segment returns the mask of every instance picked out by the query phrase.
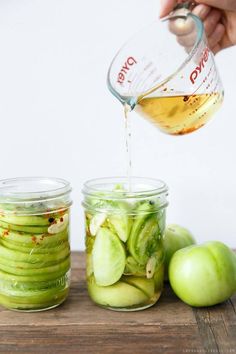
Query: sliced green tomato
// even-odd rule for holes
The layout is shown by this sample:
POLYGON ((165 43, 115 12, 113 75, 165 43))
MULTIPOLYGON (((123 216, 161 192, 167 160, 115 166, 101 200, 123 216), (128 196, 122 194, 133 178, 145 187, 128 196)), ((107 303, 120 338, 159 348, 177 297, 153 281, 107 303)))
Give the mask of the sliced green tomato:
POLYGON ((121 281, 123 281, 135 287, 144 293, 148 298, 152 298, 155 294, 155 284, 153 279, 147 279, 143 277, 127 276, 123 276, 121 279, 121 281))
POLYGON ((147 219, 146 219, 145 223, 139 225, 139 228, 136 227, 132 229, 128 242, 128 248, 130 253, 137 262, 138 263, 143 265, 146 264, 149 258, 153 253, 157 251, 160 242, 158 221, 156 215, 154 214, 147 219))
POLYGON ((95 236, 99 229, 103 224, 112 230, 116 232, 120 239, 124 242, 126 242, 129 236, 130 230, 132 224, 132 220, 130 216, 129 216, 131 209, 129 204, 123 201, 107 200, 101 200, 97 207, 106 210, 106 212, 102 212, 94 214, 90 221, 89 229, 92 236, 95 236))
POLYGON ((89 252, 91 255, 93 247, 95 240, 95 238, 90 236, 90 234, 88 235, 87 233, 85 243, 87 255, 89 252))
POLYGON ((93 249, 92 253, 92 257, 94 272, 95 279, 97 284, 103 286, 107 286, 112 284, 118 281, 123 273, 125 266, 125 259, 126 257, 124 248, 119 239, 113 232, 106 228, 101 228, 98 232, 95 240, 93 249))
POLYGON ((4 247, 0 244, 0 263, 7 264, 3 261, 10 261, 8 262, 9 266, 13 261, 16 266, 19 264, 19 267, 26 268, 37 268, 41 267, 42 264, 54 264, 59 262, 63 259, 64 259, 69 255, 70 251, 68 244, 60 251, 55 253, 48 252, 50 253, 39 254, 39 253, 34 254, 33 250, 33 248, 31 253, 24 253, 4 247), (25 266, 21 265, 20 265, 23 261, 26 265, 25 266))
POLYGON ((17 290, 22 292, 26 291, 45 290, 53 288, 59 288, 68 286, 69 282, 69 274, 64 274, 58 278, 51 280, 35 282, 29 281, 18 281, 0 280, 0 293, 5 293, 9 290, 17 290))
POLYGON ((30 271, 36 270, 47 267, 48 267, 59 264, 55 261, 48 262, 43 260, 41 262, 31 263, 20 261, 18 262, 14 260, 10 260, 2 257, 0 263, 0 268, 5 267, 12 270, 13 273, 14 271, 14 269, 19 270, 19 269, 24 272, 25 271, 32 270, 30 271))
POLYGON ((107 221, 112 227, 119 237, 121 241, 126 242, 128 239, 130 232, 130 231, 132 224, 132 220, 129 215, 125 214, 111 214, 107 219, 107 221))
POLYGON ((26 247, 30 247, 32 248, 41 245, 45 247, 51 247, 61 243, 61 241, 68 240, 69 238, 69 229, 67 229, 55 235, 43 234, 29 234, 13 231, 7 231, 3 229, 0 226, 0 237, 9 241, 10 240, 20 244, 22 246, 26 247))
POLYGON ((146 271, 145 266, 139 264, 135 261, 133 257, 129 256, 126 259, 126 264, 124 272, 124 274, 129 275, 145 276, 146 275, 146 271))
POLYGON ((6 296, 0 294, 0 304, 7 308, 16 310, 29 311, 34 311, 51 308, 56 306, 60 304, 66 300, 69 290, 70 289, 66 289, 64 290, 59 292, 56 297, 52 297, 49 301, 44 302, 38 301, 35 303, 33 303, 27 299, 25 303, 22 303, 22 299, 21 298, 19 302, 17 297, 6 296))
POLYGON ((122 308, 126 307, 128 308, 137 305, 144 305, 149 301, 149 297, 145 293, 134 286, 124 282, 120 281, 113 285, 104 287, 96 284, 94 280, 90 280, 88 283, 88 291, 93 301, 98 304, 105 306, 108 306, 116 308, 122 308))
POLYGON ((18 225, 10 224, 5 222, 0 219, 0 227, 5 229, 6 230, 21 231, 25 233, 38 234, 47 233, 48 228, 48 224, 47 226, 30 226, 18 225))
MULTIPOLYGON (((3 212, 0 216, 0 220, 1 220, 6 223, 25 227, 26 226, 38 226, 36 227, 44 226, 48 225, 49 227, 55 220, 59 220, 66 214, 64 213, 68 213, 68 209, 63 209, 65 210, 57 212, 51 211, 53 212, 47 212, 46 214, 30 215, 18 215, 14 213, 10 214, 4 214, 4 210, 3 212)), ((46 205, 43 211, 43 213, 46 209, 46 205)), ((33 209, 32 212, 33 214, 33 209)))
POLYGON ((149 202, 145 201, 146 202, 142 202, 137 205, 134 210, 135 216, 135 218, 132 229, 132 232, 135 232, 139 230, 142 226, 146 219, 150 217, 151 213, 153 213, 154 209, 153 204, 149 202))
POLYGON ((48 219, 52 216, 50 214, 46 215, 39 216, 33 215, 22 216, 13 214, 5 214, 7 215, 2 215, 1 214, 0 219, 6 223, 17 225, 30 226, 34 226, 51 225, 48 219))
POLYGON ((92 255, 89 253, 87 253, 86 258, 86 276, 88 277, 92 275, 93 273, 93 268, 92 255))
POLYGON ((38 246, 38 245, 30 247, 25 247, 18 243, 13 242, 15 241, 10 241, 5 239, 1 239, 0 237, 0 244, 5 247, 9 248, 9 249, 18 251, 23 253, 30 254, 52 254, 57 253, 63 250, 66 246, 69 247, 69 242, 67 241, 63 241, 59 244, 54 246, 55 247, 47 248, 43 248, 38 246))
POLYGON ((68 292, 68 288, 61 287, 63 288, 58 288, 45 290, 31 291, 10 291, 5 293, 5 292, 0 291, 0 294, 7 297, 20 304, 34 304, 48 302, 55 300, 59 298, 61 294, 64 294, 68 292))
MULTIPOLYGON (((136 237, 139 233, 147 219, 151 217, 153 210, 153 204, 145 201, 140 203, 135 207, 134 211, 135 213, 135 217, 133 223, 128 241, 128 249, 133 256, 133 252, 129 249, 133 249, 134 243, 136 237)), ((139 264, 139 259, 138 261, 135 255, 134 257, 139 264)))
POLYGON ((166 224, 166 210, 165 208, 163 209, 158 211, 157 214, 158 223, 160 231, 160 234, 163 235, 165 230, 166 224))
POLYGON ((38 272, 33 272, 33 274, 23 275, 19 274, 12 274, 8 272, 10 271, 14 271, 14 269, 9 269, 9 267, 5 267, 3 268, 8 268, 3 270, 1 266, 0 267, 0 279, 3 281, 7 281, 16 283, 21 282, 35 282, 35 283, 48 281, 57 279, 58 278, 62 276, 65 276, 70 269, 70 259, 69 256, 66 260, 61 263, 59 267, 51 267, 44 269, 44 273, 40 274, 34 274, 38 272))
MULTIPOLYGON (((125 243, 128 239, 132 225, 132 219, 130 215, 131 210, 131 206, 126 202, 122 201, 116 201, 113 206, 114 209, 114 213, 111 212, 107 220, 119 237, 125 243)), ((118 192, 118 188, 116 191, 120 195, 121 190, 118 192)))
POLYGON ((153 277, 155 285, 155 291, 157 292, 161 292, 163 287, 164 281, 164 261, 156 270, 153 277))
POLYGON ((91 235, 94 236, 96 235, 99 229, 102 225, 106 219, 107 216, 106 213, 95 213, 90 220, 89 226, 89 230, 91 235))

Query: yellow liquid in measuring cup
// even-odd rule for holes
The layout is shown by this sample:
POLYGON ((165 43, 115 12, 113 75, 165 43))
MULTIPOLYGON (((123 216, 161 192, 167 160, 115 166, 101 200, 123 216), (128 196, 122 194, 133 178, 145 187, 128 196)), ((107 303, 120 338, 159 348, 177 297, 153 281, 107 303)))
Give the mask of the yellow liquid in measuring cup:
POLYGON ((223 100, 223 93, 216 93, 205 94, 201 94, 186 96, 183 95, 175 96, 145 97, 141 98, 135 108, 136 111, 156 125, 164 132, 173 135, 183 135, 195 131, 204 125, 219 108, 223 100))

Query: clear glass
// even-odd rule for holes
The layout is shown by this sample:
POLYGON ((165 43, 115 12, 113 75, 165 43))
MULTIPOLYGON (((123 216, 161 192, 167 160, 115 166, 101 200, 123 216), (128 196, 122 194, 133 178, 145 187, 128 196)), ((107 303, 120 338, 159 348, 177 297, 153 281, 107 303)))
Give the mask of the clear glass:
POLYGON ((132 311, 145 309, 155 304, 161 295, 164 276, 164 254, 162 240, 165 227, 165 212, 167 204, 167 186, 161 180, 133 177, 129 181, 126 177, 109 178, 97 179, 86 182, 83 189, 84 198, 83 205, 85 209, 86 239, 86 272, 88 291, 91 298, 97 305, 110 309, 120 311, 132 311))
POLYGON ((39 311, 49 309, 57 306, 65 300, 68 294, 70 281, 70 255, 69 232, 69 212, 71 203, 70 194, 71 190, 70 185, 67 181, 55 178, 33 177, 31 178, 15 178, 0 181, 0 304, 9 309, 21 311, 39 311))
POLYGON ((201 20, 186 9, 182 8, 175 11, 169 16, 162 20, 158 20, 137 34, 122 47, 113 60, 109 69, 107 78, 108 86, 113 95, 123 104, 134 110, 154 124, 164 133, 179 135, 192 132, 204 125, 221 105, 223 98, 223 87, 215 63, 213 54, 209 49, 201 20))

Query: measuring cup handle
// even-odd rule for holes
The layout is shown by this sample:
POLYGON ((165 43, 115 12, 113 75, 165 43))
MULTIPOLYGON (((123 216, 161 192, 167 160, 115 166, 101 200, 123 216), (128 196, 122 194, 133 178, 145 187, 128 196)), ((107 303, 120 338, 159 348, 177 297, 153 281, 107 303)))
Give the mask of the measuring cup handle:
POLYGON ((186 9, 190 11, 192 10, 195 5, 196 5, 194 1, 179 1, 177 5, 174 8, 173 12, 180 9, 186 9))

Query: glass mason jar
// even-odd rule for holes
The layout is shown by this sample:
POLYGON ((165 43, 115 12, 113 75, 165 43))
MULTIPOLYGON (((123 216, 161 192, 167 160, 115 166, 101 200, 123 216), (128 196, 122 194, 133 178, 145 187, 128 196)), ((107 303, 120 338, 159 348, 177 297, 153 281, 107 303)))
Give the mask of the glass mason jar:
POLYGON ((167 205, 167 186, 160 180, 132 177, 132 179, 122 178, 106 178, 91 180, 85 183, 83 190, 84 198, 83 205, 85 209, 86 225, 86 272, 88 291, 91 298, 95 303, 105 308, 121 311, 132 311, 144 309, 154 305, 161 295, 164 276, 164 254, 162 240, 165 227, 165 212, 167 205))
POLYGON ((70 279, 70 255, 69 232, 69 213, 71 202, 70 196, 71 188, 69 183, 63 179, 51 178, 31 177, 27 178, 19 178, 0 180, 0 304, 10 309, 22 311, 39 311, 49 309, 57 306, 65 300, 68 294, 70 279))

